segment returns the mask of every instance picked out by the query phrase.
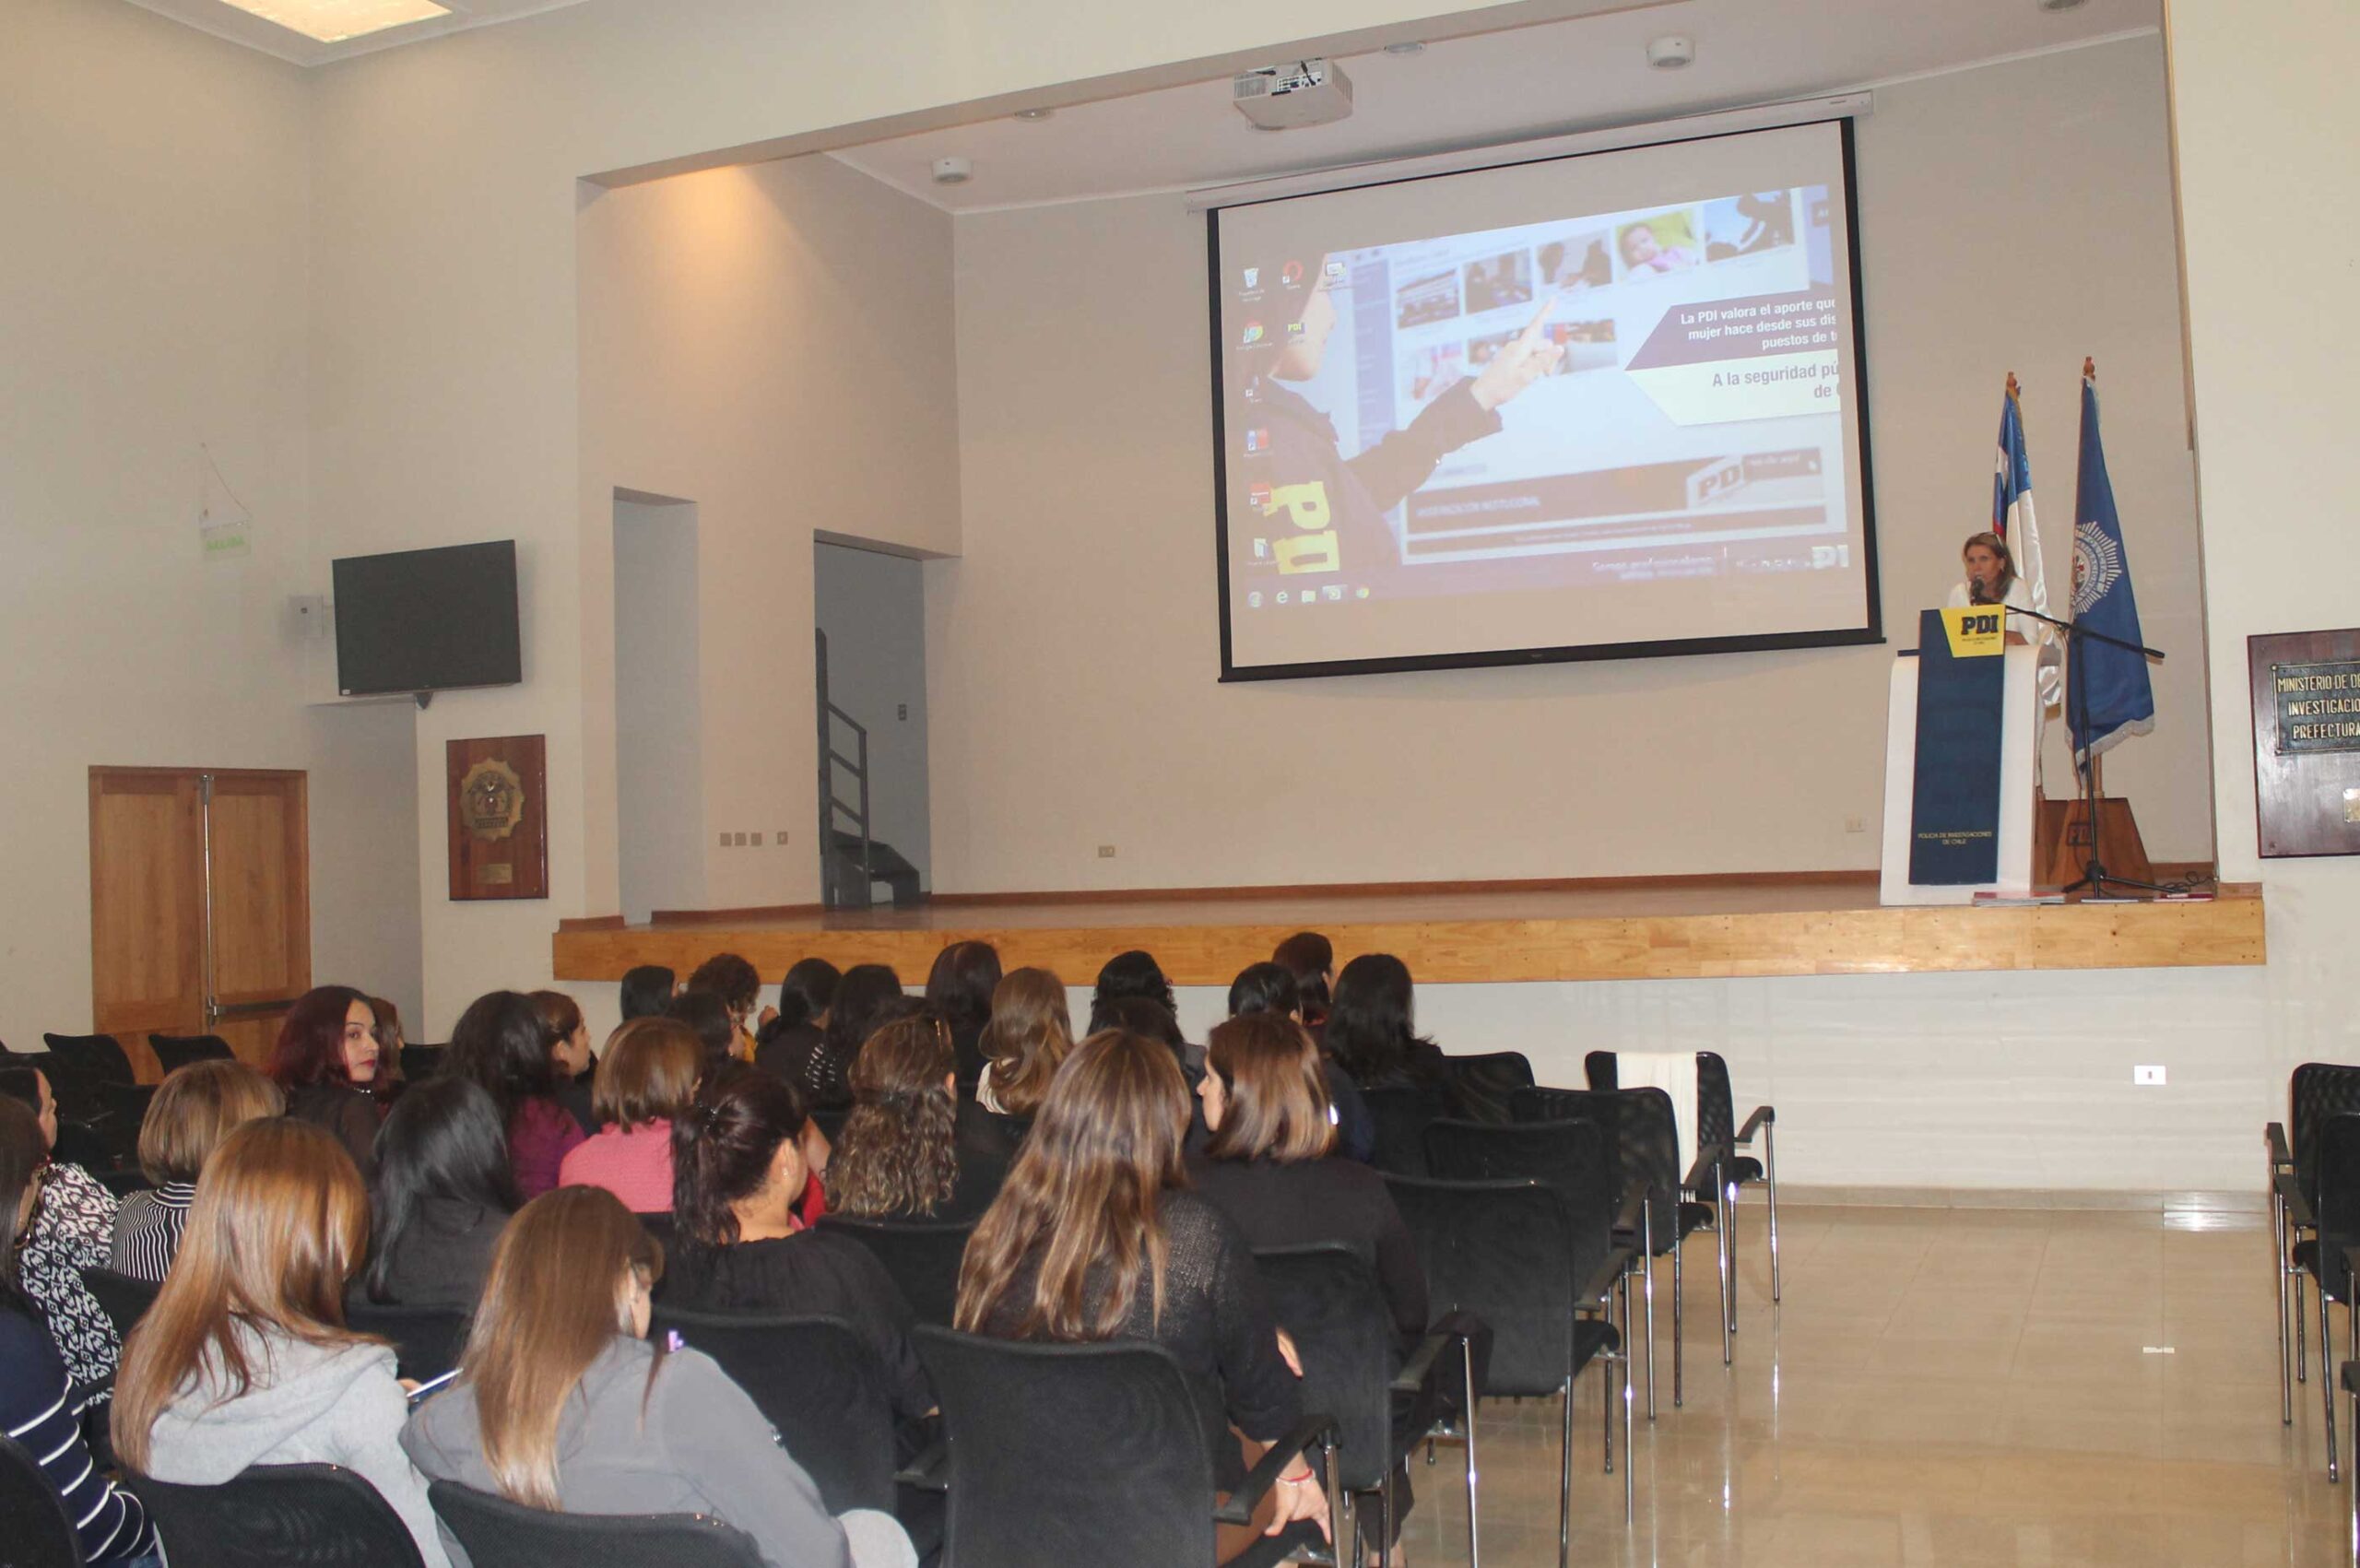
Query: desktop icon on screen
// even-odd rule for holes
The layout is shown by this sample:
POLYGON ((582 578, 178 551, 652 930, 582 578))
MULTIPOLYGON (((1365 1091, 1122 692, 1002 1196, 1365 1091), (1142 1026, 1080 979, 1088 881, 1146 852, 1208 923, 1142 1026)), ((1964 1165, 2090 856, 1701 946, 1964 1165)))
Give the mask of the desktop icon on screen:
POLYGON ((1300 284, 1304 275, 1304 269, 1301 261, 1290 260, 1282 265, 1280 275, 1282 283, 1291 287, 1300 284))
POLYGON ((1248 266, 1242 269, 1242 289, 1248 290, 1256 289, 1258 286, 1259 268, 1248 266))
POLYGON ((1267 513, 1270 509, 1272 501, 1272 487, 1267 483, 1257 482, 1248 488, 1248 501, 1251 506, 1267 513))
POLYGON ((1247 598, 1248 608, 1257 608, 1261 607, 1263 601, 1263 594, 1257 590, 1248 592, 1247 598))
POLYGON ((1330 282, 1339 281, 1343 277, 1345 270, 1344 263, 1339 259, 1329 259, 1324 263, 1324 276, 1330 282))
POLYGON ((1285 606, 1290 603, 1290 595, 1288 591, 1281 590, 1277 593, 1276 599, 1277 605, 1285 606))
POLYGON ((1245 451, 1250 454, 1268 451, 1270 444, 1269 431, 1265 428, 1253 428, 1245 432, 1245 451))
POLYGON ((1344 595, 1343 586, 1339 584, 1328 584, 1323 586, 1322 593, 1324 597, 1330 601, 1341 601, 1344 595))
POLYGON ((1261 340, 1264 335, 1263 324, 1257 321, 1249 321, 1245 324, 1241 336, 1242 346, 1250 346, 1261 340))

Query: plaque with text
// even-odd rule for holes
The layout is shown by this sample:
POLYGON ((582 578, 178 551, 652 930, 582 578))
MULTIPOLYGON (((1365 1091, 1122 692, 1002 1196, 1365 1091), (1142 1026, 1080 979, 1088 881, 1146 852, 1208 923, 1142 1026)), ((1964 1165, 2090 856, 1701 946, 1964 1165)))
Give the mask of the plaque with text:
POLYGON ((541 899, 548 897, 545 744, 542 735, 447 741, 446 745, 450 893, 452 900, 541 899))
POLYGON ((2264 858, 2360 854, 2360 629, 2254 636, 2248 640, 2254 739, 2259 848, 2264 858))

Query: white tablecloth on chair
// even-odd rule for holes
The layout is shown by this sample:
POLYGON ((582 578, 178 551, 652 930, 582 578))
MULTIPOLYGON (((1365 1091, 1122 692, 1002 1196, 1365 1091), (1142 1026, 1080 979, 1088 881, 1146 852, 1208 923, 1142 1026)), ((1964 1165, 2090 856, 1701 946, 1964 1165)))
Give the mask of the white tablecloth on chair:
POLYGON ((1663 1090, 1670 1098, 1677 1126, 1681 1178, 1684 1179, 1697 1159, 1697 1056, 1693 1052, 1675 1053, 1617 1051, 1617 1086, 1622 1090, 1652 1088, 1663 1090))

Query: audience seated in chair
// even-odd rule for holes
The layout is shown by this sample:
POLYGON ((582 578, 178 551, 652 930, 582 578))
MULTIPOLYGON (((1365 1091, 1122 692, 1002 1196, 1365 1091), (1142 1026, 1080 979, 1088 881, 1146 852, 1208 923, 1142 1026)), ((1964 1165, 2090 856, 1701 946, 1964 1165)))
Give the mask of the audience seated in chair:
POLYGON ((289 1010, 275 1043, 267 1072, 285 1093, 289 1116, 322 1126, 336 1137, 365 1179, 373 1172, 374 1140, 384 1113, 376 1010, 363 993, 347 986, 326 985, 310 991, 289 1010))
POLYGON ((856 1103, 836 1141, 826 1180, 830 1212, 857 1218, 973 1221, 989 1207, 1006 1174, 1008 1160, 985 1138, 962 1137, 955 1078, 955 1047, 949 1024, 934 1010, 911 1002, 909 1013, 882 1024, 864 1044, 850 1075, 856 1103))
POLYGON ((218 1486, 254 1465, 319 1462, 343 1466, 367 1480, 400 1515, 429 1568, 446 1562, 421 1479, 398 1446, 407 1407, 391 1349, 346 1328, 342 1303, 368 1241, 368 1197, 359 1173, 331 1134, 303 1121, 281 1118, 250 1122, 229 1134, 201 1174, 179 1256, 158 1298, 126 1345, 112 1419, 113 1445, 129 1469, 167 1482, 218 1486))
MULTIPOLYGON (((1242 1432, 1251 1456, 1286 1434, 1301 1414, 1299 1391, 1243 1237, 1216 1207, 1186 1188, 1181 1149, 1189 1117, 1186 1087, 1167 1048, 1143 1036, 1111 1031, 1084 1040, 1057 1075, 1006 1185, 969 1245, 958 1299, 957 1326, 962 1331, 1002 1338, 1074 1341, 1126 1338, 1153 1341, 1173 1352, 1191 1382, 1216 1480, 1225 1492, 1243 1483, 1249 1456, 1229 1428, 1242 1432)), ((1256 1525, 1275 1533, 1298 1518, 1327 1522, 1328 1502, 1308 1464, 1290 1468, 1256 1525)), ((1223 1541, 1225 1558, 1251 1542, 1251 1535, 1223 1541)))
POLYGON ((1433 1096, 1446 1115, 1462 1117, 1466 1111, 1438 1046, 1415 1032, 1413 987, 1410 972, 1400 960, 1389 954, 1364 954, 1351 960, 1336 981, 1333 1003, 1322 1039, 1323 1047, 1363 1091, 1410 1087, 1433 1096))
MULTIPOLYGON (((651 1290, 665 1269, 662 1251, 613 1195, 596 1187, 567 1187, 529 1203, 502 1237, 454 1383, 425 1402, 402 1434, 402 1446, 424 1474, 542 1509, 596 1515, 706 1514, 750 1535, 773 1568, 821 1564, 870 1568, 915 1563, 907 1539, 889 1515, 862 1509, 831 1518, 809 1475, 787 1455, 749 1396, 706 1355, 686 1349, 666 1353, 646 1343, 651 1290)), ((466 1563, 454 1538, 443 1537, 454 1563, 466 1563)))
POLYGON ((641 1017, 662 1017, 678 986, 674 970, 663 965, 637 965, 626 971, 620 986, 619 1002, 622 1021, 629 1022, 641 1017))
POLYGON ((750 1061, 754 1055, 756 1029, 772 1021, 777 1016, 774 1008, 758 1015, 761 982, 750 961, 735 953, 720 953, 706 959, 691 974, 683 990, 709 994, 719 999, 726 1011, 730 1026, 730 1044, 727 1054, 735 1059, 750 1061))
POLYGON ((558 1097, 558 1075, 543 1013, 529 996, 509 990, 481 996, 465 1010, 454 1027, 444 1062, 444 1076, 471 1079, 491 1097, 504 1126, 517 1197, 525 1202, 558 1185, 563 1157, 587 1136, 558 1097))
POLYGON ((805 958, 791 965, 781 980, 779 1000, 774 1015, 758 1030, 755 1064, 790 1081, 800 1081, 796 1076, 821 1039, 833 995, 842 976, 836 967, 821 959, 805 958))
POLYGON ((932 966, 923 994, 924 1002, 942 1017, 950 1032, 955 1055, 957 1082, 968 1091, 978 1081, 985 1063, 980 1040, 991 1016, 995 991, 1004 975, 999 954, 992 945, 976 939, 950 943, 939 951, 932 966))
MULTIPOLYGON (((1304 1015, 1299 984, 1293 973, 1283 964, 1272 961, 1249 965, 1233 978, 1228 995, 1228 1011, 1231 1018, 1257 1013, 1278 1014, 1302 1025, 1304 1015)), ((1373 1157, 1375 1144, 1375 1127, 1365 1102, 1351 1075, 1322 1052, 1320 1062, 1341 1150, 1348 1158, 1365 1162, 1373 1157)))
POLYGON ((641 1017, 622 1024, 608 1040, 593 1091, 593 1110, 598 1132, 567 1154, 560 1165, 560 1185, 598 1186, 612 1192, 631 1209, 639 1213, 669 1213, 673 1206, 673 1126, 691 1105, 705 1056, 702 1043, 685 1024, 662 1017, 641 1017))
POLYGON ((1064 982, 1048 970, 1028 967, 1009 973, 993 990, 991 1018, 979 1042, 985 1063, 975 1089, 974 1104, 984 1113, 1000 1119, 1009 1137, 1009 1151, 1012 1157, 1016 1140, 1036 1113, 1052 1078, 1074 1047, 1064 982))
POLYGON ((888 1371, 898 1417, 912 1425, 930 1411, 935 1402, 906 1336, 914 1320, 911 1307, 874 1256, 856 1241, 805 1227, 793 1209, 809 1177, 800 1138, 808 1117, 793 1088, 750 1066, 729 1063, 714 1071, 698 1091, 691 1111, 675 1126, 675 1252, 663 1290, 666 1305, 694 1311, 841 1317, 861 1332, 888 1371))
POLYGON ((417 1307, 466 1307, 479 1291, 502 1228, 519 1206, 502 1118, 490 1094, 470 1079, 447 1075, 410 1090, 396 1102, 378 1138, 378 1167, 372 1185, 374 1234, 360 1292, 371 1303, 417 1307))
MULTIPOLYGON (((80 1425, 85 1406, 50 1335, 41 1310, 20 1288, 19 1243, 32 1226, 50 1175, 49 1143, 37 1113, 12 1098, 0 1097, 0 1215, 8 1226, 8 1245, 0 1257, 0 1432, 25 1447, 61 1498, 82 1560, 97 1568, 155 1562, 156 1537, 136 1500, 104 1479, 84 1441, 80 1425)), ((10 1521, 12 1535, 24 1523, 10 1521)))
POLYGON ((1287 969, 1294 976, 1304 1025, 1325 1048, 1323 1037, 1337 978, 1333 946, 1329 939, 1317 932, 1301 931, 1277 945, 1271 961, 1287 969))
POLYGON ((138 1149, 141 1171, 152 1187, 124 1198, 119 1207, 111 1240, 109 1266, 121 1274, 160 1285, 175 1256, 202 1166, 227 1134, 248 1120, 282 1114, 287 1103, 279 1088, 251 1067, 230 1058, 193 1062, 168 1074, 148 1106, 141 1126, 138 1149))
POLYGON ((578 1004, 567 994, 551 990, 537 990, 527 995, 540 1014, 551 1060, 551 1075, 555 1096, 586 1137, 597 1129, 591 1099, 597 1065, 586 1022, 578 1004))
MULTIPOLYGON (((39 1188, 40 1202, 19 1237, 15 1265, 20 1288, 40 1311, 50 1338, 77 1386, 103 1400, 105 1383, 115 1372, 119 1345, 113 1325, 82 1281, 81 1269, 109 1265, 118 1200, 80 1165, 50 1161, 39 1188)), ((43 1142, 43 1158, 49 1159, 58 1138, 57 1103, 45 1073, 32 1067, 0 1067, 0 1095, 31 1112, 43 1142)))

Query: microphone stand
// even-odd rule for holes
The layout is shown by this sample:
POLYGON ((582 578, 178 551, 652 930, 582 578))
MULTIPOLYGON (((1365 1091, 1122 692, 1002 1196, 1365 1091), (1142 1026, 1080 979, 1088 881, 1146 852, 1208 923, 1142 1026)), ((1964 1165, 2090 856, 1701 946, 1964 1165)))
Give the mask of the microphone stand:
MULTIPOLYGON (((2106 870, 2102 860, 2095 752, 2084 746, 2076 760, 2076 771, 2090 842, 2081 878, 2062 890, 2068 893, 2087 889, 2087 896, 2103 897, 2108 885, 2161 894, 2167 890, 2160 885, 2114 876, 2106 870)), ((2087 729, 2087 693, 2081 643, 2093 641, 2161 661, 2166 656, 2162 652, 2130 641, 2084 628, 2077 620, 2066 621, 2037 611, 2002 605, 2007 613, 2025 617, 2061 630, 2067 636, 2071 672, 2069 681, 2069 728, 2087 729), (2080 725, 2071 725, 2071 717, 2078 712, 2080 725)))

